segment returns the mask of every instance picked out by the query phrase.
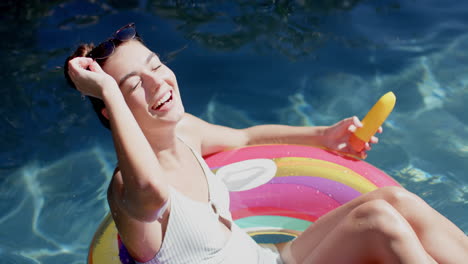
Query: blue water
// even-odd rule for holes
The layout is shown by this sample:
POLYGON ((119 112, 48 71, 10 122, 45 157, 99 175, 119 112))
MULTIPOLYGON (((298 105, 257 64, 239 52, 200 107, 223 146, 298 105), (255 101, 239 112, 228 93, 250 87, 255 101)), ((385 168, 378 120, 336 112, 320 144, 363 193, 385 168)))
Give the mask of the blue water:
POLYGON ((1 71, 0 142, 0 263, 85 263, 88 246, 96 227, 107 211, 105 193, 115 162, 110 134, 101 127, 88 102, 65 84, 61 68, 64 60, 80 42, 100 42, 122 25, 134 21, 149 47, 161 55, 176 74, 187 111, 213 123, 238 127, 267 123, 298 125, 328 125, 351 115, 363 116, 379 96, 392 89, 398 97, 397 106, 384 127, 384 133, 368 157, 368 161, 392 175, 404 186, 419 195, 468 234, 468 117, 465 104, 468 98, 468 2, 451 0, 325 1, 148 1, 37 1, 5 1, 0 4, 2 12, 0 62, 1 71))

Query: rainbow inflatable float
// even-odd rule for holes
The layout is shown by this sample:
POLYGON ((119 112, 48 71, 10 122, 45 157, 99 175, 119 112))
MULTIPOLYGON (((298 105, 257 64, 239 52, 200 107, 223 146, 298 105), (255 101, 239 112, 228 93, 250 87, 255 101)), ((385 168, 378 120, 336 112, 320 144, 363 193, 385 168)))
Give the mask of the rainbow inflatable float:
MULTIPOLYGON (((362 194, 384 186, 400 186, 397 182, 380 170, 364 161, 349 157, 340 156, 326 150, 309 146, 291 145, 258 145, 225 151, 206 157, 206 161, 215 174, 223 179, 231 192, 231 210, 233 218, 237 225, 244 229, 259 243, 276 243, 291 240, 316 221, 319 217, 362 194)), ((110 215, 107 215, 97 231, 91 244, 88 257, 88 264, 127 264, 134 263, 118 238, 117 231, 110 215)))

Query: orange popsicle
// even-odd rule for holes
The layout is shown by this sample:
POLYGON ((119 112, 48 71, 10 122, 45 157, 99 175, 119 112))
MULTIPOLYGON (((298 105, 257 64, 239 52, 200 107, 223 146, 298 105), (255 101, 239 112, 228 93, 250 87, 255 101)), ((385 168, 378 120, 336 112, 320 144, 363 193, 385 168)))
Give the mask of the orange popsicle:
POLYGON ((351 136, 349 140, 350 145, 355 151, 359 152, 363 150, 366 142, 369 142, 371 137, 376 133, 379 128, 387 118, 392 111, 396 102, 396 98, 393 92, 388 92, 380 98, 370 110, 367 114, 362 121, 363 126, 357 129, 351 136))

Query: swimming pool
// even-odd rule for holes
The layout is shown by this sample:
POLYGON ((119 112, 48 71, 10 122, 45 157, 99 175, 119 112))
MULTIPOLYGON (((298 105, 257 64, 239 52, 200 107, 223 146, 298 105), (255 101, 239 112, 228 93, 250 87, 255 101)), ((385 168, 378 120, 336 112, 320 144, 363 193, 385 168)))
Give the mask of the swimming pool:
POLYGON ((0 153, 0 256, 3 263, 84 263, 89 243, 97 226, 107 210, 105 191, 115 163, 110 134, 101 127, 89 104, 66 85, 60 67, 66 57, 79 42, 105 40, 117 27, 133 21, 149 46, 161 55, 177 75, 186 110, 211 122, 238 127, 264 123, 279 123, 295 125, 327 125, 351 115, 363 116, 379 96, 390 89, 396 93, 398 102, 384 129, 380 144, 375 146, 367 161, 389 173, 403 185, 420 196, 468 233, 468 138, 468 117, 464 112, 464 102, 468 100, 468 16, 468 3, 457 1, 418 0, 414 1, 336 1, 330 6, 327 1, 215 1, 136 1, 54 1, 39 4, 35 1, 7 2, 2 10, 4 39, 1 43, 2 90, 0 153))

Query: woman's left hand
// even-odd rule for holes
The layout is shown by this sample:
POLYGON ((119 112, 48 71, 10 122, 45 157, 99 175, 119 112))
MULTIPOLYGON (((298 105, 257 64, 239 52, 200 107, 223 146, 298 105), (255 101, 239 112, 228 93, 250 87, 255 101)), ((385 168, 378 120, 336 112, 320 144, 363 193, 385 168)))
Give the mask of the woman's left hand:
MULTIPOLYGON (((362 151, 358 152, 351 147, 349 143, 350 136, 355 132, 357 128, 362 127, 362 124, 359 119, 355 116, 353 116, 342 120, 331 126, 325 129, 324 136, 324 140, 323 145, 327 148, 333 151, 337 151, 342 153, 360 157, 360 158, 365 159, 367 156, 367 151, 371 150, 371 144, 375 144, 378 143, 378 138, 373 135, 369 142, 365 142, 365 147, 362 151)), ((382 133, 383 129, 379 127, 378 133, 382 133)))

